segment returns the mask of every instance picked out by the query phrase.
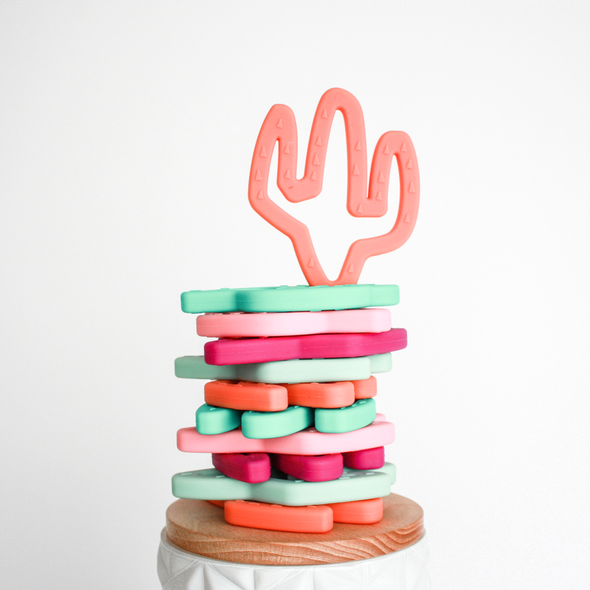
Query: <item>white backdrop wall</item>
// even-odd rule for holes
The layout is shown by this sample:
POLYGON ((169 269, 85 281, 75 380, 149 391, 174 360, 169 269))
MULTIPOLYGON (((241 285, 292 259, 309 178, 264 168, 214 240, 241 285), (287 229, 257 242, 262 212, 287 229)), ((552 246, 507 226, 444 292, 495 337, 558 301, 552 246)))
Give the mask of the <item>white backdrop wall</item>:
MULTIPOLYGON (((326 89, 339 85, 355 94, 364 108, 370 152, 380 134, 389 129, 407 130, 416 145, 422 178, 422 203, 416 231, 402 250, 368 261, 361 282, 399 283, 403 302, 393 310, 394 325, 409 329, 409 348, 394 355, 394 371, 379 378, 378 408, 397 424, 397 442, 386 451, 400 472, 394 490, 423 504, 431 547, 431 574, 435 588, 460 590, 586 588, 588 577, 588 476, 589 188, 589 5, 588 1, 323 2, 18 2, 0 2, 0 160, 2 479, 1 587, 13 589, 158 589, 154 560, 174 472, 209 466, 210 457, 183 454, 175 449, 175 430, 192 423, 195 409, 202 403, 202 382, 174 379, 173 358, 202 351, 193 316, 181 314, 178 297, 183 290, 303 283, 290 242, 255 214, 246 201, 249 164, 257 132, 271 104, 281 102, 295 109, 303 149, 317 102, 326 89)), ((293 210, 310 225, 319 253, 334 277, 351 240, 381 232, 393 219, 358 221, 345 215, 344 135, 340 117, 333 128, 324 195, 293 210)))

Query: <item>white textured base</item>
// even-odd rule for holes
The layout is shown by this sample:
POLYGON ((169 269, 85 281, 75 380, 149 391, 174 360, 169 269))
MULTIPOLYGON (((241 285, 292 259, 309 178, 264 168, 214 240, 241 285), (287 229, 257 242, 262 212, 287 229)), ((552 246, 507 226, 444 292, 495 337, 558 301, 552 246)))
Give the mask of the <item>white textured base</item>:
POLYGON ((296 566, 272 566, 240 564, 216 560, 192 554, 175 546, 167 540, 165 529, 162 533, 158 556, 158 575, 164 590, 341 590, 430 590, 430 580, 427 572, 428 546, 425 538, 405 549, 386 555, 370 559, 326 565, 296 566))

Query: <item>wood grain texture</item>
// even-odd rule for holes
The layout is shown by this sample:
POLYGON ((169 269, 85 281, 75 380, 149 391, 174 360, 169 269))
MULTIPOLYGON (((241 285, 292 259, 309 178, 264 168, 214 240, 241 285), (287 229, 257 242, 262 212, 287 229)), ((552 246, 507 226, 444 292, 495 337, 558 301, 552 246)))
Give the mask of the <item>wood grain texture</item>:
POLYGON ((261 565, 312 565, 345 562, 375 557, 391 553, 409 546, 421 539, 424 533, 422 508, 415 502, 397 494, 390 494, 384 501, 384 518, 380 523, 368 525, 336 524, 331 532, 320 534, 292 533, 243 528, 226 524, 223 515, 223 509, 201 500, 177 500, 168 508, 166 529, 168 538, 173 544, 186 551, 214 559, 238 563, 261 565))

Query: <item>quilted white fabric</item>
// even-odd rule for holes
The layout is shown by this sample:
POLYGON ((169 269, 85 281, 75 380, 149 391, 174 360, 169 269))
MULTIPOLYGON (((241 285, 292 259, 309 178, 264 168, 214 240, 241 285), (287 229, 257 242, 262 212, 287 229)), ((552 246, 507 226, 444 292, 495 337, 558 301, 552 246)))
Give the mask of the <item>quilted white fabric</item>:
POLYGON ((425 538, 405 549, 383 556, 364 560, 328 565, 296 566, 268 566, 239 564, 216 560, 188 553, 169 542, 163 530, 158 555, 158 574, 163 590, 370 590, 430 590, 430 581, 427 570, 428 548, 425 538))

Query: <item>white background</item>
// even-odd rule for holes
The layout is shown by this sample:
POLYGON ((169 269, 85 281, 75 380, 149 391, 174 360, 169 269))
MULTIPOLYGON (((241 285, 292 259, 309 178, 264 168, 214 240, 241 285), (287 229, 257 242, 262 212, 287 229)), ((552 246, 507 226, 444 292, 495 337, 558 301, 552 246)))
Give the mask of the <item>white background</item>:
MULTIPOLYGON (((2 452, 0 587, 15 589, 157 589, 156 552, 174 472, 210 466, 210 457, 183 454, 175 449, 175 430, 192 423, 195 409, 202 403, 202 382, 174 379, 173 358, 201 352, 204 339, 196 338, 194 317, 180 313, 179 294, 185 290, 303 283, 290 242, 255 214, 246 200, 249 165, 257 132, 270 106, 281 101, 295 110, 303 150, 317 102, 325 90, 336 85, 354 93, 364 108, 370 153, 381 132, 397 128, 410 133, 417 151, 422 181, 422 204, 415 232, 403 249, 367 262, 361 282, 399 283, 403 302, 393 310, 394 325, 409 329, 409 349, 394 354, 394 371, 379 378, 378 408, 397 424, 397 441, 387 451, 399 471, 395 490, 424 506, 432 553, 430 569, 435 589, 587 588, 589 575, 589 283, 590 5, 587 1, 371 2, 330 1, 310 2, 5 2, 0 3, 0 168, 2 452)), ((331 139, 324 195, 294 211, 310 225, 320 256, 334 277, 351 240, 382 232, 394 219, 358 221, 345 214, 345 154, 340 114, 331 139)))

